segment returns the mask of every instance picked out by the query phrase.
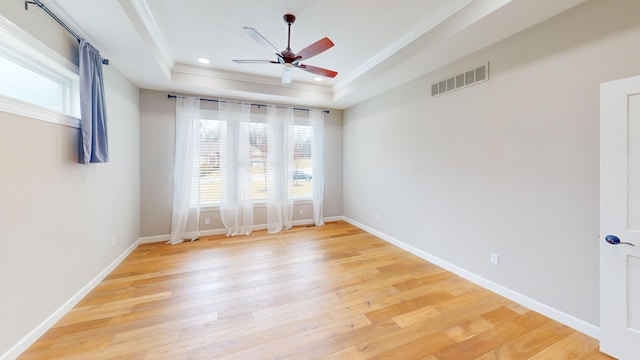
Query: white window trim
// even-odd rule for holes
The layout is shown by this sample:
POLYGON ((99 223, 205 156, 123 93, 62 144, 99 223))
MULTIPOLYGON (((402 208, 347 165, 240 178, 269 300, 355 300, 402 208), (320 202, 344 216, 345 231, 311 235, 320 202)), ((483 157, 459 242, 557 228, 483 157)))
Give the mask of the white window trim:
MULTIPOLYGON (((201 108, 200 111, 200 120, 219 120, 218 110, 209 109, 205 109, 201 108)), ((249 122, 256 123, 267 123, 267 114, 259 114, 251 113, 251 121, 249 122)), ((310 121, 309 117, 298 116, 294 116, 294 125, 299 125, 306 126, 310 125, 310 121)))
MULTIPOLYGON (((16 25, 0 15, 0 44, 9 48, 14 52, 25 58, 38 59, 38 64, 52 71, 61 78, 70 82, 69 89, 72 93, 67 97, 72 103, 66 104, 69 109, 79 108, 79 88, 77 79, 79 71, 78 66, 74 64, 16 25)), ((76 128, 81 127, 79 118, 70 114, 63 114, 47 108, 9 97, 0 95, 0 111, 63 125, 76 128)))

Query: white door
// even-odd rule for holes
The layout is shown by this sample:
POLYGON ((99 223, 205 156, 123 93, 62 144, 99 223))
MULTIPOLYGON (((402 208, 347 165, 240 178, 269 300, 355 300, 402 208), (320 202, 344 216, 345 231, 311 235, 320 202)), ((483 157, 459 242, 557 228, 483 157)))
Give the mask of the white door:
POLYGON ((600 301, 601 351, 620 359, 640 359, 640 76, 601 84, 600 95, 600 301))

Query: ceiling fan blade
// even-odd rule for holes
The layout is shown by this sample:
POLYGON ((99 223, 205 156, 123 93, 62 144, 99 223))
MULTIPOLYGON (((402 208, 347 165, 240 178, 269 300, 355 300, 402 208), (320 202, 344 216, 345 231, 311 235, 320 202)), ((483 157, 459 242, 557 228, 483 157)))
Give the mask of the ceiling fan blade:
POLYGON ((292 73, 290 69, 290 68, 285 66, 284 68, 283 66, 282 77, 282 82, 283 84, 287 84, 291 83, 292 79, 292 73))
POLYGON ((335 71, 323 68, 302 64, 297 64, 296 67, 302 70, 315 74, 330 78, 334 78, 338 73, 335 71))
POLYGON ((248 64, 257 63, 271 63, 278 64, 280 63, 276 61, 266 60, 242 60, 234 59, 233 62, 238 63, 250 63, 248 64))
POLYGON ((308 46, 300 51, 296 54, 295 58, 301 60, 308 59, 325 51, 334 46, 334 43, 328 38, 326 37, 308 46))
POLYGON ((263 36, 255 29, 250 27, 243 27, 243 29, 247 34, 270 51, 274 51, 277 55, 278 54, 280 53, 278 49, 272 44, 263 36))

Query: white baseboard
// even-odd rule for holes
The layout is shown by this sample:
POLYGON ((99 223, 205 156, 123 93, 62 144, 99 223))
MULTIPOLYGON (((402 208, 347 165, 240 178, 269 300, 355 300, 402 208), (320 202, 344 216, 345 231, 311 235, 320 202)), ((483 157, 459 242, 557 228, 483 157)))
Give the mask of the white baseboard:
POLYGON ((0 360, 6 360, 15 359, 25 351, 64 316, 119 265, 139 244, 139 239, 133 243, 119 256, 74 295, 35 328, 25 336, 5 353, 0 356, 0 360))
POLYGON ((347 217, 343 217, 343 220, 394 245, 426 260, 478 285, 494 292, 504 297, 576 330, 598 340, 600 339, 600 328, 568 314, 526 296, 513 290, 479 276, 471 272, 403 242, 347 217))
POLYGON ((325 223, 331 222, 344 221, 345 221, 345 217, 343 216, 334 216, 332 217, 325 217, 324 220, 325 223))
POLYGON ((138 243, 141 244, 151 243, 160 242, 164 242, 169 241, 170 235, 158 235, 160 236, 156 236, 142 237, 138 239, 138 243))

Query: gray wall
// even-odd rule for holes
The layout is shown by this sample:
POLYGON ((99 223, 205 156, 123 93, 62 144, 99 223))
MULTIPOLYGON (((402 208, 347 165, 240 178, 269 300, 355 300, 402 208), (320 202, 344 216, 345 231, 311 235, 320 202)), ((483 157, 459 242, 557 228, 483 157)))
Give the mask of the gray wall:
MULTIPOLYGON (((107 164, 78 165, 77 160, 78 129, 0 112, 0 320, 0 357, 86 285, 130 246, 139 236, 139 93, 137 88, 120 74, 114 66, 104 67, 110 153, 111 162, 107 164), (111 238, 116 236, 116 245, 111 247, 111 238)), ((70 60, 76 62, 76 41, 40 10, 34 7, 28 12, 24 11, 24 1, 1 1, 0 13, 35 36, 70 60)))
POLYGON ((344 111, 344 214, 348 217, 469 271, 594 325, 599 323, 598 255, 599 191, 599 83, 640 74, 640 23, 638 19, 640 4, 637 0, 597 0, 589 2, 424 77, 344 111), (480 64, 490 60, 490 81, 434 98, 430 97, 430 84, 480 64), (501 262, 498 267, 489 263, 489 253, 499 253, 501 262))
MULTIPOLYGON (((140 93, 141 119, 141 209, 141 237, 162 236, 170 234, 173 194, 173 172, 175 137, 175 99, 167 99, 167 92, 142 89, 140 93)), ((324 217, 342 216, 342 110, 331 110, 329 114, 325 114, 325 190, 324 217)), ((223 229, 218 210, 212 208, 201 211, 200 231, 223 229), (204 218, 209 218, 211 224, 205 225, 204 218)), ((294 221, 312 219, 311 203, 294 205, 294 221), (303 209, 303 215, 299 215, 299 209, 303 209)), ((266 210, 264 206, 257 205, 254 214, 254 225, 266 224, 266 210)), ((215 106, 210 103, 202 103, 202 107, 215 106)))

